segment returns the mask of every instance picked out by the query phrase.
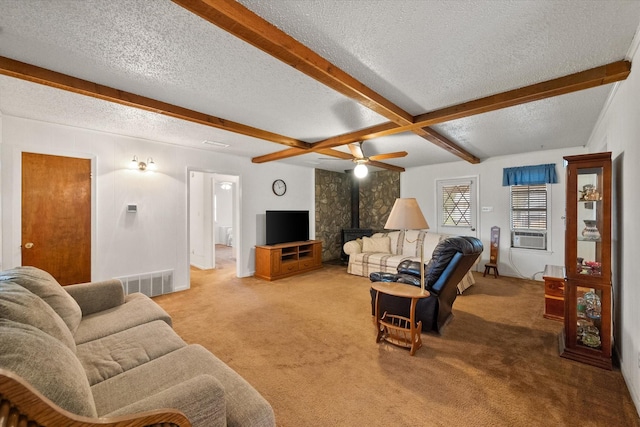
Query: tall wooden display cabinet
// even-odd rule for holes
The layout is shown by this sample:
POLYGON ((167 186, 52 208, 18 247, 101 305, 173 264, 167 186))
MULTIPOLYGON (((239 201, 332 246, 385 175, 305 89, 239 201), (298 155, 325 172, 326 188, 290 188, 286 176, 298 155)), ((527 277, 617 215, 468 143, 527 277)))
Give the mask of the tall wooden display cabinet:
POLYGON ((563 157, 567 162, 566 197, 565 264, 566 274, 565 297, 565 320, 564 329, 560 341, 561 356, 570 359, 607 369, 612 369, 612 300, 611 275, 611 152, 563 157))

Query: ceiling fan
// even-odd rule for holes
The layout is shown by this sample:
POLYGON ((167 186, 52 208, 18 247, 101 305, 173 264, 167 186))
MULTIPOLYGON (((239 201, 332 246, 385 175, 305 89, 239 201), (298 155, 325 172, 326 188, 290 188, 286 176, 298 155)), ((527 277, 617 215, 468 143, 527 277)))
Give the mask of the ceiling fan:
POLYGON ((368 157, 364 155, 362 145, 364 141, 359 141, 361 142, 348 144, 348 147, 353 157, 352 161, 357 164, 354 170, 355 177, 362 178, 368 175, 368 169, 366 164, 372 161, 376 161, 394 158, 406 157, 408 153, 406 151, 402 151, 373 155, 368 157))

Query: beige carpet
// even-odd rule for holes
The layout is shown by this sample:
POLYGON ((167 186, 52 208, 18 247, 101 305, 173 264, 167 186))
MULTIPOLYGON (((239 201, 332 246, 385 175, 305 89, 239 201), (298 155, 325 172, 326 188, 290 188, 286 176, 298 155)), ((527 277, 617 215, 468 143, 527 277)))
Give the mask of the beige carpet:
POLYGON ((202 344, 244 377, 273 405, 278 426, 639 426, 640 422, 621 374, 563 359, 558 356, 557 337, 561 323, 543 318, 543 286, 541 282, 504 278, 495 279, 476 274, 477 284, 458 297, 454 306, 455 317, 442 336, 423 334, 423 347, 411 358, 407 350, 383 343, 376 345, 374 328, 371 320, 368 279, 346 274, 346 267, 326 264, 322 270, 272 282, 252 278, 236 279, 232 260, 218 263, 220 268, 211 272, 192 270, 192 289, 154 299, 172 315, 176 331, 188 342, 202 344))

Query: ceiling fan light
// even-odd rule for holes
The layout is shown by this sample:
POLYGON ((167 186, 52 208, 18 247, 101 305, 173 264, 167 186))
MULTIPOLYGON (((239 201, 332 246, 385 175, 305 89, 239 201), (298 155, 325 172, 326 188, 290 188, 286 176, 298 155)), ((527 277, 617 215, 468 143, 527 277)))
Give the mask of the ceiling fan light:
POLYGON ((363 178, 367 176, 368 174, 368 169, 366 165, 361 163, 358 163, 354 169, 354 175, 358 178, 363 178))

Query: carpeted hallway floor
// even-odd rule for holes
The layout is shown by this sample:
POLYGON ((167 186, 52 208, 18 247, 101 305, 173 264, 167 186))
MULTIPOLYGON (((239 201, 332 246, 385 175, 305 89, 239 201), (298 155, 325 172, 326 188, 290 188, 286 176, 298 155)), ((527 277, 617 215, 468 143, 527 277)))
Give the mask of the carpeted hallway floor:
POLYGON ((560 358, 557 349, 557 336, 562 323, 543 318, 543 282, 502 277, 497 279, 476 274, 477 283, 456 300, 454 308, 455 317, 441 336, 423 333, 423 347, 411 358, 407 350, 383 343, 376 344, 370 309, 368 279, 346 274, 346 267, 326 264, 322 270, 272 282, 251 278, 236 279, 233 260, 218 258, 218 269, 208 272, 192 270, 192 289, 155 298, 173 317, 175 330, 189 343, 201 343, 250 382, 273 405, 278 426, 640 426, 638 415, 619 371, 608 371, 560 358))

